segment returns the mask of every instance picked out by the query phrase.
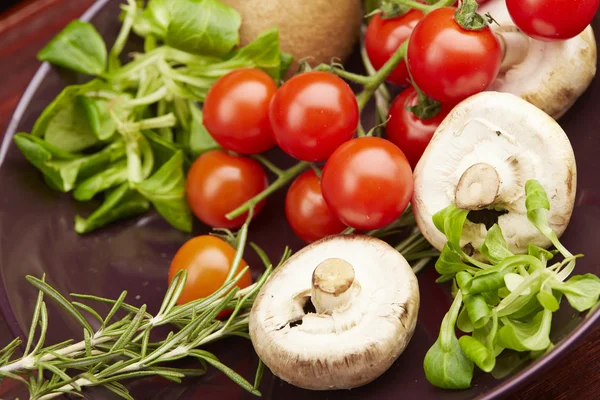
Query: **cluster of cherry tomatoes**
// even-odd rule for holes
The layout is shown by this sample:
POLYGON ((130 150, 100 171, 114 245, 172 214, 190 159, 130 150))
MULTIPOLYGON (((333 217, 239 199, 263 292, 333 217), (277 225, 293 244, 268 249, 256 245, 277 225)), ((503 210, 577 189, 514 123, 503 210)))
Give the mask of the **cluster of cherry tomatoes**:
MULTIPOLYGON (((207 95, 204 106, 204 123, 210 134, 225 150, 212 151, 198 158, 189 171, 187 181, 187 197, 193 211, 200 220, 213 227, 222 228, 236 228, 244 223, 246 215, 229 220, 225 215, 264 190, 268 184, 266 171, 259 161, 247 156, 263 152, 277 145, 286 153, 299 160, 315 163, 325 163, 321 174, 320 166, 307 170, 294 181, 289 190, 286 201, 286 216, 293 230, 305 241, 311 242, 332 234, 339 233, 349 226, 362 230, 382 228, 397 219, 407 207, 412 194, 412 170, 402 151, 390 142, 380 138, 366 137, 353 139, 359 122, 359 111, 355 95, 347 83, 332 73, 313 71, 297 75, 277 89, 274 81, 264 72, 254 69, 242 69, 226 75, 215 83, 207 95)), ((264 204, 259 202, 254 210, 254 215, 259 213, 264 204)))
MULTIPOLYGON (((502 58, 502 50, 498 41, 489 27, 478 30, 465 30, 455 20, 456 7, 445 7, 433 11, 425 15, 422 11, 414 9, 398 17, 385 18, 380 14, 374 15, 369 22, 365 38, 365 46, 371 63, 377 70, 385 64, 403 42, 410 38, 406 62, 398 65, 387 78, 388 82, 398 85, 408 85, 410 79, 427 96, 442 103, 440 113, 428 119, 420 119, 406 107, 416 105, 418 101, 415 89, 409 88, 402 92, 391 105, 390 118, 386 127, 387 138, 403 150, 414 168, 436 129, 455 104, 470 96, 486 89, 497 78, 502 58)), ((591 21, 598 8, 599 0, 505 0, 511 17, 520 30, 534 39, 548 41, 569 39, 581 33, 591 21)), ((490 0, 476 0, 480 5, 490 0)))
MULTIPOLYGON (((278 146, 291 157, 314 164, 294 180, 288 190, 286 200, 286 217, 294 232, 307 243, 342 231, 348 226, 360 230, 378 229, 390 224, 404 212, 412 195, 413 185, 412 172, 438 126, 456 103, 486 89, 497 77, 502 57, 499 41, 489 27, 471 30, 464 29, 455 19, 455 7, 443 7, 425 14, 417 9, 391 19, 375 14, 370 20, 365 39, 367 53, 374 67, 379 70, 410 36, 405 62, 400 63, 387 78, 388 82, 402 86, 412 83, 426 96, 441 103, 437 115, 420 118, 408 109, 419 102, 417 89, 408 87, 392 102, 386 127, 386 139, 375 137, 354 137, 359 123, 360 113, 355 95, 347 83, 332 73, 312 71, 296 75, 278 88, 270 76, 257 69, 240 69, 219 79, 208 92, 203 108, 205 128, 224 149, 206 152, 194 162, 188 174, 186 192, 192 211, 201 221, 214 228, 238 228, 246 221, 247 213, 228 220, 227 214, 265 190, 269 184, 265 167, 253 156, 278 146)), ((527 35, 540 40, 563 40, 577 35, 591 22, 600 0, 577 0, 574 7, 574 0, 506 0, 508 9, 516 25, 527 35)), ((208 295, 222 285, 236 252, 228 243, 216 237, 200 236, 189 241, 179 250, 171 265, 170 279, 181 269, 188 269, 188 280, 179 303, 208 295)), ((240 288, 250 285, 251 278, 248 272, 239 283, 240 288)), ((252 209, 255 217, 265 205, 262 200, 252 209)))

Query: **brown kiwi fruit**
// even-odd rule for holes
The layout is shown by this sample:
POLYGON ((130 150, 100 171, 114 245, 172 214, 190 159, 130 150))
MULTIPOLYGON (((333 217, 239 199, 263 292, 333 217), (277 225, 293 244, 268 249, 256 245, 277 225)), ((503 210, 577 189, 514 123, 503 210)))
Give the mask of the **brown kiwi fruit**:
POLYGON ((360 34, 360 27, 363 17, 363 12, 360 0, 220 0, 238 11, 242 18, 242 24, 240 30, 240 45, 246 45, 267 29, 275 27, 279 29, 280 45, 282 50, 294 56, 294 61, 288 73, 288 77, 297 71, 300 60, 307 58, 312 66, 322 63, 330 63, 333 57, 345 61, 352 51, 354 45, 360 34))

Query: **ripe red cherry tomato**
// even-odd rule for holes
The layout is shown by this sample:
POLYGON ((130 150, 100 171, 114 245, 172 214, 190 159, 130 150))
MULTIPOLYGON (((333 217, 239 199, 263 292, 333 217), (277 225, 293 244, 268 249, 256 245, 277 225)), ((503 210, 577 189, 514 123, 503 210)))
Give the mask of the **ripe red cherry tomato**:
POLYGON ((484 90, 494 81, 499 71, 502 56, 499 42, 489 27, 476 31, 465 30, 455 21, 454 14, 457 8, 445 7, 433 11, 426 15, 414 29, 407 50, 407 58, 408 66, 416 85, 428 96, 443 103, 455 104, 468 97, 484 90))
MULTIPOLYGON (((196 159, 189 170, 186 182, 186 193, 188 202, 194 214, 203 222, 211 227, 232 229, 242 226, 247 217, 247 213, 230 221, 224 216, 264 190, 268 185, 268 179, 263 167, 256 161, 249 158, 231 155, 221 150, 215 150, 206 153, 196 159)), ((265 202, 261 202, 255 207, 254 217, 262 210, 265 202)))
POLYGON ((397 96, 390 107, 389 116, 390 118, 386 126, 386 137, 403 151, 413 169, 414 169, 430 141, 437 128, 451 110, 453 106, 442 104, 440 113, 433 117, 425 120, 421 119, 410 111, 406 109, 406 106, 413 106, 418 104, 418 96, 416 90, 411 87, 406 89, 397 96))
POLYGON ((506 5, 513 21, 517 27, 530 37, 540 40, 565 40, 577 36, 590 24, 599 6, 599 0, 506 0, 506 5))
POLYGON ((324 167, 321 183, 322 190, 325 201, 334 214, 345 224, 360 230, 379 229, 389 224, 398 218, 405 210, 411 198, 413 191, 413 180, 411 168, 403 152, 396 146, 387 140, 375 137, 362 137, 348 142, 339 147, 331 156, 324 167))
POLYGON ((343 231, 346 227, 331 211, 325 202, 321 190, 320 181, 315 172, 311 169, 298 176, 289 189, 287 193, 285 207, 286 215, 288 222, 296 235, 308 243, 310 243, 330 235, 337 234, 343 231))
POLYGON ((308 161, 325 161, 338 146, 352 138, 358 125, 359 113, 356 99, 349 85, 340 78, 330 73, 314 71, 296 75, 279 88, 272 100, 270 107, 270 119, 276 141, 280 148, 288 154, 298 159, 308 161))
MULTIPOLYGON (((181 305, 197 299, 208 297, 222 286, 232 265, 236 250, 220 238, 208 235, 194 237, 188 241, 177 251, 170 265, 168 280, 170 284, 178 271, 187 270, 187 278, 185 286, 177 303, 181 305)), ((249 269, 236 284, 240 288, 244 288, 253 283, 249 269)), ((238 273, 247 266, 246 262, 242 259, 238 268, 238 273)))
MULTIPOLYGON (((384 65, 405 40, 409 38, 413 29, 424 16, 423 12, 418 10, 412 10, 407 13, 397 17, 388 19, 382 18, 380 14, 375 14, 369 22, 365 36, 365 46, 370 61, 374 68, 378 70, 384 65)), ((386 80, 397 85, 405 85, 409 76, 407 67, 405 62, 401 62, 391 73, 386 80)))
POLYGON ((217 80, 208 92, 203 106, 204 124, 210 134, 219 144, 225 148, 241 154, 253 154, 260 153, 269 149, 275 144, 268 116, 268 110, 271 99, 276 91, 276 84, 269 75, 259 69, 242 69, 231 72, 217 80))

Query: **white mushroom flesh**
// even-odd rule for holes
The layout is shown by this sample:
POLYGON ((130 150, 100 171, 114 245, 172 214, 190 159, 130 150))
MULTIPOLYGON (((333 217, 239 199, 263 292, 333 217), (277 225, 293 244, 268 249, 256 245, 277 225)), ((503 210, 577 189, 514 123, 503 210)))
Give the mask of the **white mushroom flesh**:
MULTIPOLYGON (((576 167, 573 151, 565 132, 552 118, 529 103, 509 93, 485 92, 474 96, 457 105, 438 128, 414 172, 415 182, 413 208, 418 225, 424 235, 435 248, 442 250, 447 238, 433 225, 432 215, 453 203, 471 210, 482 208, 507 211, 497 219, 509 246, 514 252, 525 253, 529 243, 547 248, 551 244, 527 219, 525 203, 525 183, 532 178, 538 180, 548 193, 550 204, 549 222, 559 236, 564 232, 573 210, 576 188, 576 167), (500 181, 486 167, 482 169, 481 163, 494 169, 500 181), (479 172, 479 179, 472 173, 474 165, 479 172), (473 195, 472 204, 468 204, 468 194, 473 195), (475 182, 474 186, 465 185, 466 181, 475 182), (492 193, 484 193, 479 185, 492 193)), ((487 230, 483 224, 466 221, 461 245, 471 244, 476 250, 483 244, 487 230)))
POLYGON ((403 351, 413 334, 419 307, 418 282, 410 266, 401 254, 384 242, 371 237, 340 235, 330 237, 314 243, 297 253, 276 270, 257 296, 250 316, 249 331, 256 352, 275 375, 292 384, 306 389, 325 390, 357 387, 372 381, 386 371, 403 351), (303 309, 310 300, 317 310, 306 313, 303 309))
POLYGON ((482 14, 490 13, 499 24, 493 23, 489 26, 501 36, 500 40, 505 46, 507 55, 500 74, 488 90, 512 93, 525 99, 556 119, 560 118, 573 104, 580 95, 587 89, 596 73, 597 56, 595 37, 590 25, 581 34, 569 40, 563 41, 546 42, 530 39, 520 32, 512 20, 506 7, 505 0, 492 0, 483 4, 478 11, 482 14))

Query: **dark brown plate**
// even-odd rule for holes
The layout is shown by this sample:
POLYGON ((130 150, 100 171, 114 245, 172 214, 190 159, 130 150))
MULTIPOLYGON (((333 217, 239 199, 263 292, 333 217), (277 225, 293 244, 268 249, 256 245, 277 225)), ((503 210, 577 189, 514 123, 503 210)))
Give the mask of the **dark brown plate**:
MULTIPOLYGON (((36 293, 23 277, 28 274, 39 276, 46 272, 48 281, 63 294, 76 292, 116 298, 124 288, 129 292, 129 301, 137 305, 146 304, 155 312, 165 290, 169 262, 175 251, 189 236, 172 229, 155 213, 120 223, 87 236, 79 236, 72 230, 75 213, 87 213, 97 205, 76 203, 70 196, 51 191, 35 169, 27 163, 11 140, 15 132, 30 130, 41 112, 66 84, 75 83, 75 78, 44 65, 35 76, 17 108, 0 149, 0 287, 0 308, 14 335, 22 335, 28 328, 36 293)), ((496 380, 489 376, 475 376, 473 389, 465 391, 444 391, 434 388, 426 381, 422 367, 424 355, 437 336, 440 322, 450 303, 446 289, 434 283, 436 272, 431 267, 419 276, 422 302, 417 330, 408 348, 388 372, 370 385, 350 391, 314 393, 295 388, 266 373, 260 389, 266 399, 288 398, 339 399, 431 398, 435 399, 500 398, 532 379, 557 360, 600 319, 600 308, 588 317, 575 313, 565 305, 553 320, 553 340, 558 344, 550 354, 504 380, 496 380)), ((590 272, 600 275, 600 247, 596 244, 600 231, 600 190, 597 172, 600 168, 600 140, 596 132, 600 122, 597 106, 600 101, 600 86, 596 80, 574 107, 560 122, 571 139, 577 159, 579 175, 576 209, 564 239, 568 248, 587 256, 578 263, 578 274, 590 272)), ((141 399, 186 399, 196 398, 249 399, 253 398, 222 375, 214 372, 202 378, 186 380, 182 385, 167 384, 160 380, 142 380, 129 384, 133 397, 141 399)), ((252 225, 250 238, 264 248, 272 258, 277 258, 288 244, 296 251, 303 245, 289 229, 282 212, 285 191, 281 191, 269 199, 269 204, 252 225)), ((252 379, 257 360, 248 342, 232 339, 215 345, 213 349, 219 357, 247 378, 252 379)), ((118 32, 118 1, 99 0, 82 18, 93 23, 109 44, 118 32)), ((57 309, 50 309, 49 343, 81 335, 80 328, 57 309)), ((293 162, 275 150, 270 156, 282 167, 293 162)), ((99 390, 85 392, 93 399, 111 399, 112 395, 99 390)), ((250 251, 245 258, 252 265, 260 265, 250 251)), ((195 233, 208 232, 206 227, 198 226, 195 233)), ((596 18, 593 25, 600 31, 600 20, 596 18)))

